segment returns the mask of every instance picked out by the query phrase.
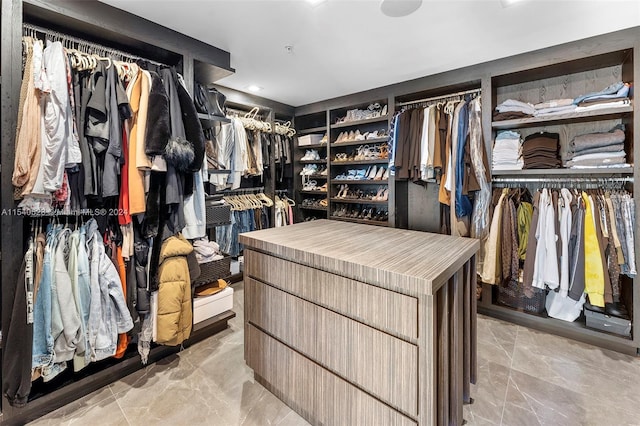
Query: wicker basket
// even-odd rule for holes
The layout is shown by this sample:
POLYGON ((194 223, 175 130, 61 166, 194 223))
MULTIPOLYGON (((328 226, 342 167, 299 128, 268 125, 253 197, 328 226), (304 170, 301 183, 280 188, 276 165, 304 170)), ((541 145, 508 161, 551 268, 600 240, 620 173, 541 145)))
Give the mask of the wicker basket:
POLYGON ((201 274, 194 282, 196 287, 199 286, 208 284, 222 278, 226 278, 230 276, 231 256, 224 256, 224 258, 219 260, 200 264, 201 274))
POLYGON ((524 293, 522 284, 516 281, 511 281, 505 286, 498 286, 498 303, 520 310, 536 314, 541 314, 545 309, 546 291, 537 288, 533 288, 534 295, 531 298, 527 297, 524 293))

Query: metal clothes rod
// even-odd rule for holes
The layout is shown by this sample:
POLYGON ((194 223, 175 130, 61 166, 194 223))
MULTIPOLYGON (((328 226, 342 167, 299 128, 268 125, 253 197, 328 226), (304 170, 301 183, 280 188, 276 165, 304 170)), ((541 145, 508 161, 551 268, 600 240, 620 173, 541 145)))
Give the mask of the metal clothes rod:
POLYGON ((492 183, 538 183, 536 182, 545 183, 561 183, 565 182, 588 183, 625 182, 635 182, 633 177, 626 176, 624 177, 578 177, 546 178, 492 178, 492 183))
POLYGON ((165 64, 125 52, 92 42, 83 39, 35 25, 27 23, 23 23, 23 36, 26 29, 27 30, 41 33, 54 39, 55 40, 66 41, 92 49, 134 60, 140 60, 148 62, 157 66, 165 67, 169 68, 169 66, 165 64))
POLYGON ((228 190, 220 191, 219 194, 222 194, 223 198, 226 195, 244 194, 249 193, 255 193, 264 192, 264 187, 255 187, 251 188, 240 188, 233 190, 228 190))
POLYGON ((396 106, 398 107, 422 103, 436 100, 443 99, 470 94, 481 93, 481 89, 473 89, 445 95, 438 96, 422 99, 412 101, 397 103, 396 106))

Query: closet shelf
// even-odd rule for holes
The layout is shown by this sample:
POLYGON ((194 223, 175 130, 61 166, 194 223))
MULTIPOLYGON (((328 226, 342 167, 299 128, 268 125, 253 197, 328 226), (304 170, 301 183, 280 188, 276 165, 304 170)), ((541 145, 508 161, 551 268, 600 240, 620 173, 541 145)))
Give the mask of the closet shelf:
POLYGON ((388 184, 388 180, 381 180, 365 179, 361 179, 359 180, 333 180, 332 179, 331 184, 363 184, 376 185, 384 185, 388 184))
POLYGON ((307 149, 322 148, 326 148, 328 144, 324 143, 316 143, 318 144, 313 144, 307 145, 297 146, 298 149, 307 149))
POLYGON ((387 227, 391 226, 390 225, 388 221, 378 221, 366 219, 362 219, 342 217, 334 216, 330 216, 331 219, 334 220, 364 224, 371 225, 387 227))
POLYGON ((633 340, 619 335, 596 330, 589 328, 579 319, 574 322, 568 322, 549 317, 544 317, 519 311, 515 309, 500 305, 487 305, 478 302, 478 313, 487 315, 531 328, 600 346, 605 342, 610 349, 637 355, 636 348, 637 344, 633 340), (614 344, 619 348, 613 348, 614 344))
POLYGON ((348 165, 360 165, 373 164, 388 163, 390 159, 386 158, 382 158, 378 159, 370 160, 346 161, 331 161, 331 165, 333 166, 348 165))
POLYGON ((313 175, 305 175, 309 178, 316 179, 327 179, 327 175, 311 174, 313 175))
POLYGON ((297 130, 297 134, 299 135, 303 135, 308 134, 320 132, 325 132, 327 131, 327 127, 325 124, 324 126, 320 126, 311 128, 297 130))
POLYGON ((376 201, 364 199, 360 199, 344 198, 346 199, 332 197, 331 200, 332 203, 358 204, 384 205, 388 205, 388 201, 376 201))
POLYGON ((608 169, 604 168, 592 169, 570 169, 566 168, 550 169, 535 169, 513 170, 507 170, 493 171, 491 175, 495 177, 502 176, 510 176, 514 177, 531 176, 548 176, 553 175, 554 177, 571 176, 587 176, 596 175, 604 177, 614 175, 633 174, 633 167, 626 168, 614 168, 608 169))
POLYGON ((327 191, 313 190, 302 190, 299 192, 303 195, 307 194, 316 195, 327 195, 327 191))
POLYGON ((369 123, 373 123, 385 121, 388 121, 388 114, 377 117, 353 121, 343 122, 337 124, 333 124, 330 126, 332 129, 349 127, 353 127, 369 123))
POLYGON ((300 209, 309 210, 324 211, 326 212, 328 208, 328 207, 309 206, 306 206, 300 205, 300 209))
POLYGON ((359 140, 340 142, 331 142, 331 146, 334 147, 346 146, 357 145, 364 145, 380 143, 389 141, 388 140, 387 136, 382 138, 376 138, 363 140, 359 140))
POLYGON ((492 129, 514 129, 519 128, 534 127, 542 125, 573 123, 589 121, 596 121, 620 118, 623 115, 630 115, 633 111, 633 104, 621 107, 615 107, 597 110, 574 113, 560 114, 541 117, 532 117, 517 119, 498 121, 492 121, 492 129))
POLYGON ((214 122, 218 122, 229 123, 232 121, 230 119, 226 117, 214 116, 201 113, 198 113, 198 118, 202 120, 214 122))
POLYGON ((325 159, 323 160, 300 160, 299 163, 304 164, 326 164, 327 162, 327 160, 325 159))

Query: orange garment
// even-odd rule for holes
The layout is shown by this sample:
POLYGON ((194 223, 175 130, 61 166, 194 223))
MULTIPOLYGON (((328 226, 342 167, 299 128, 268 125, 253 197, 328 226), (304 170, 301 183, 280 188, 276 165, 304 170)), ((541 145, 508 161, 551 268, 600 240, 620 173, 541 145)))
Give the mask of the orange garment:
POLYGON ((132 117, 130 120, 129 147, 124 149, 128 156, 127 165, 122 169, 127 168, 128 174, 129 214, 135 214, 144 213, 146 209, 146 203, 144 185, 144 171, 138 169, 138 165, 139 145, 143 147, 142 154, 146 160, 146 154, 144 154, 144 133, 146 129, 146 103, 148 102, 149 88, 149 82, 145 73, 140 71, 137 76, 136 80, 129 85, 127 92, 132 112, 132 117), (141 110, 141 106, 144 96, 144 110, 141 110), (139 129, 143 129, 142 133, 139 129))
MULTIPOLYGON (((121 280, 123 293, 125 300, 127 296, 126 266, 122 254, 122 248, 117 246, 117 267, 119 276, 121 280)), ((130 336, 126 333, 121 333, 118 337, 118 342, 114 358, 122 358, 125 353, 130 341, 130 336)))

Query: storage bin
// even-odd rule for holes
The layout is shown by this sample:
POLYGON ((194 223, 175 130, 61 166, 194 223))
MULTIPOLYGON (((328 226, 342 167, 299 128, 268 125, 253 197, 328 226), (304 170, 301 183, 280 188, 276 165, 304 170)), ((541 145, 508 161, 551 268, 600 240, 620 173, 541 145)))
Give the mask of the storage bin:
POLYGON ((206 227, 212 227, 230 224, 231 222, 231 209, 230 205, 226 204, 221 205, 217 203, 216 199, 212 197, 205 200, 206 222, 206 227))
POLYGON ((541 314, 545 309, 546 291, 541 289, 533 288, 533 297, 527 297, 524 293, 523 287, 521 283, 513 281, 504 286, 498 286, 498 303, 508 306, 515 309, 537 314, 541 314))
POLYGON ((323 136, 323 134, 310 134, 306 135, 300 136, 298 138, 298 146, 304 146, 316 144, 320 143, 321 140, 323 136))
POLYGON ((231 275, 230 270, 231 260, 231 256, 224 256, 223 259, 200 264, 201 274, 194 282, 196 287, 210 283, 222 278, 226 278, 231 275))
POLYGON ((592 311, 588 309, 584 309, 587 327, 620 335, 631 339, 631 322, 630 320, 607 315, 603 313, 592 311))
POLYGON ((223 290, 213 295, 195 298, 193 303, 194 305, 194 314, 193 319, 194 325, 198 323, 232 309, 233 307, 233 289, 229 286, 223 290))

